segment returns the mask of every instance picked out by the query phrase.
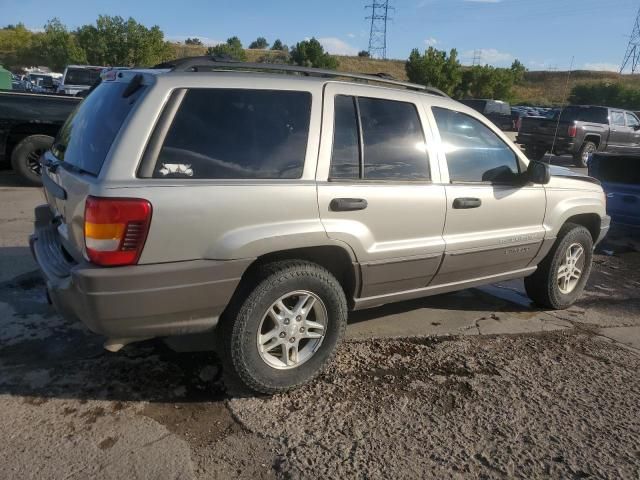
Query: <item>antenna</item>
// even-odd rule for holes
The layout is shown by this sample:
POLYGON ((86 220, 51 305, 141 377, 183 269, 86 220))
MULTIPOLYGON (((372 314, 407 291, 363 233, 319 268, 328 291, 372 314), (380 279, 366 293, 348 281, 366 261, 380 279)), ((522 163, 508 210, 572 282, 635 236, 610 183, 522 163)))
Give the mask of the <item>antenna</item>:
POLYGON ((370 34, 368 50, 370 56, 386 59, 386 55, 387 41, 386 37, 387 33, 387 22, 391 19, 388 12, 395 9, 389 6, 389 0, 373 0, 370 5, 364 7, 371 10, 371 15, 364 18, 371 21, 370 28, 370 34))
POLYGON ((640 7, 636 16, 633 30, 629 41, 623 62, 620 69, 621 74, 630 63, 631 66, 631 73, 635 74, 640 64, 640 7))
MULTIPOLYGON (((569 69, 567 73, 567 77, 564 91, 565 101, 563 105, 558 113, 558 116, 552 146, 550 153, 553 155, 558 134, 560 121, 563 110, 566 108, 566 104, 568 101, 567 94, 575 58, 573 55, 569 69)), ((549 158, 549 164, 551 161, 549 158)))

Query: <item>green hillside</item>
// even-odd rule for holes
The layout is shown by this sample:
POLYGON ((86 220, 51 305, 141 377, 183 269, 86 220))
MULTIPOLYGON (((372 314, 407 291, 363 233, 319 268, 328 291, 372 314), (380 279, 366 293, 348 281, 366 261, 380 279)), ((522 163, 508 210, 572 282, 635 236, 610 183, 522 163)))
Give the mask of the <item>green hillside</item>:
MULTIPOLYGON (((567 72, 530 71, 526 73, 523 82, 513 88, 513 95, 510 101, 515 104, 524 103, 539 105, 559 105, 567 101, 567 97, 573 87, 582 84, 593 84, 602 82, 614 84, 618 83, 628 86, 640 87, 640 75, 622 75, 611 72, 587 71, 572 71, 569 79, 569 83, 567 88, 567 72)), ((406 60, 382 60, 363 57, 345 56, 337 56, 339 63, 339 70, 358 73, 387 73, 400 80, 407 80, 404 66, 406 60)), ((283 52, 279 52, 267 50, 246 50, 248 61, 255 62, 269 59, 273 61, 278 56, 283 57, 283 52)), ((173 48, 176 57, 202 55, 206 54, 206 47, 174 44, 173 48)))

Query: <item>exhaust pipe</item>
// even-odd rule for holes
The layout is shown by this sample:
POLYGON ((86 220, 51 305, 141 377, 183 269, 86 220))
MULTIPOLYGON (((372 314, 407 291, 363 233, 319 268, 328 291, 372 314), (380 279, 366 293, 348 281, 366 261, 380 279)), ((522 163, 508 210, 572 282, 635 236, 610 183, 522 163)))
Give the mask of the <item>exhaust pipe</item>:
POLYGON ((125 346, 131 343, 147 340, 153 337, 135 337, 133 338, 108 338, 103 345, 106 350, 110 352, 115 353, 121 350, 125 346))

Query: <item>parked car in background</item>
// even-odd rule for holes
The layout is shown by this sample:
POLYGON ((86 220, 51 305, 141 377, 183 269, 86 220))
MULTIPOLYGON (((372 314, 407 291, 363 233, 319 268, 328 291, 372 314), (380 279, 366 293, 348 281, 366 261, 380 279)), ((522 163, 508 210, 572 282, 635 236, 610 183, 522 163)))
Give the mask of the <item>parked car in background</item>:
POLYGON ((591 157, 589 164, 589 175, 601 181, 604 190, 607 197, 607 211, 614 223, 626 226, 640 227, 640 156, 599 153, 595 153, 591 157))
POLYGON ((65 68, 58 91, 65 94, 74 96, 78 94, 79 92, 90 89, 93 84, 99 79, 102 71, 105 67, 99 66, 75 65, 70 65, 65 68))
POLYGON ((25 182, 35 186, 41 184, 39 157, 51 144, 59 129, 80 101, 80 98, 23 92, 5 91, 0 91, 0 163, 11 162, 12 167, 25 182))
POLYGON ((503 131, 513 131, 515 127, 511 115, 511 109, 509 104, 503 101, 486 99, 465 99, 460 102, 470 107, 482 114, 490 120, 503 131))
POLYGON ((26 75, 26 78, 32 85, 31 91, 38 93, 56 93, 58 87, 58 83, 51 74, 45 73, 30 73, 26 75))
POLYGON ((434 89, 378 77, 282 65, 229 63, 202 56, 164 63, 153 70, 123 71, 102 80, 61 129, 51 149, 44 153, 42 178, 47 202, 35 210, 36 225, 30 243, 54 305, 65 316, 81 319, 93 331, 107 337, 106 346, 114 352, 131 342, 152 337, 217 331, 227 366, 251 389, 266 393, 284 392, 310 381, 330 362, 345 331, 348 311, 522 277, 529 297, 545 308, 565 309, 578 299, 589 277, 593 249, 610 227, 602 189, 597 181, 561 168, 556 176, 546 164, 529 161, 515 144, 484 116, 434 89), (282 70, 305 75, 278 75, 282 70))
POLYGON ((575 166, 586 167, 590 155, 595 152, 607 152, 631 154, 640 154, 640 121, 633 111, 597 106, 570 106, 558 111, 552 118, 529 117, 524 118, 516 141, 523 146, 529 159, 539 160, 548 152, 558 155, 568 154, 573 155, 575 166))

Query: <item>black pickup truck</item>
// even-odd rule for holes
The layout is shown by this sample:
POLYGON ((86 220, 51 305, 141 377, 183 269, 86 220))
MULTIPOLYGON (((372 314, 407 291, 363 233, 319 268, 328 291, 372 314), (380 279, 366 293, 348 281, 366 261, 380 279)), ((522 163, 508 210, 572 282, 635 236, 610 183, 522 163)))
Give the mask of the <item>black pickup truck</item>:
POLYGON ((634 112, 619 109, 597 106, 570 106, 558 111, 552 118, 529 117, 523 119, 516 141, 523 146, 528 157, 534 160, 540 160, 548 152, 558 155, 568 154, 573 155, 575 166, 586 167, 589 156, 595 152, 634 154, 640 154, 640 121, 634 112))
POLYGON ((7 91, 3 89, 0 93, 0 164, 4 164, 10 161, 13 168, 22 178, 25 182, 34 185, 40 185, 40 168, 39 157, 51 144, 59 129, 82 98, 59 95, 53 95, 7 91))

